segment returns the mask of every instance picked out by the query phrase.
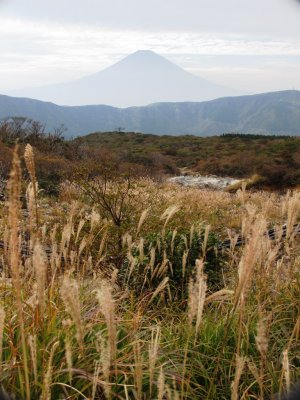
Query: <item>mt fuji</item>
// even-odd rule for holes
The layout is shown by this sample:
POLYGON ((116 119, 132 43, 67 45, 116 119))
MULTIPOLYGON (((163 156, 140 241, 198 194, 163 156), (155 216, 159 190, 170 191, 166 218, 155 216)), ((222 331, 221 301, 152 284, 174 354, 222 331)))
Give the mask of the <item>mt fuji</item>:
POLYGON ((104 70, 74 81, 55 85, 18 90, 7 94, 32 98, 45 101, 50 101, 60 105, 88 105, 103 104, 118 107, 141 106, 159 102, 180 102, 191 101, 196 102, 214 99, 221 97, 238 95, 239 93, 233 89, 221 86, 189 73, 167 59, 150 50, 139 50, 104 70))

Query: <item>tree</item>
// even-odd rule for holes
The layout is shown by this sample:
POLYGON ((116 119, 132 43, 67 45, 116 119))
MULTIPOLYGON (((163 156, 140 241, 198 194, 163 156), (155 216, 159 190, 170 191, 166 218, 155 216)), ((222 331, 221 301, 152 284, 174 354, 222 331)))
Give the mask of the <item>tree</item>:
POLYGON ((82 191, 82 192, 95 206, 99 208, 102 214, 112 222, 116 232, 118 241, 118 253, 121 254, 122 250, 122 236, 124 232, 124 228, 131 214, 137 179, 136 172, 131 164, 122 163, 119 159, 114 158, 112 154, 97 152, 94 156, 98 153, 97 159, 102 162, 90 159, 89 163, 85 157, 83 166, 76 170, 73 177, 73 184, 82 191))

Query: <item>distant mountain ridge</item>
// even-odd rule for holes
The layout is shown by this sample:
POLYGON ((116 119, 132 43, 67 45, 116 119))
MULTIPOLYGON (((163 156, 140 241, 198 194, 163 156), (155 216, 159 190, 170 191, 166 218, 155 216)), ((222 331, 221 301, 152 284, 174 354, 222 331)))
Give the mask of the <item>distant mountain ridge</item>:
POLYGON ((41 121, 49 131, 63 123, 68 129, 66 136, 73 137, 94 132, 114 131, 118 127, 123 127, 128 131, 136 131, 146 133, 178 135, 183 134, 189 134, 205 136, 216 135, 229 132, 292 135, 300 135, 300 91, 291 90, 246 96, 222 98, 210 101, 197 103, 190 102, 176 103, 157 103, 142 107, 118 108, 103 105, 67 107, 25 98, 17 98, 0 95, 0 118, 11 116, 23 116, 41 121))
POLYGON ((188 72, 167 59, 150 50, 140 50, 126 57, 120 61, 104 70, 71 82, 42 87, 25 89, 12 92, 8 95, 27 97, 56 103, 62 105, 78 105, 105 104, 118 107, 141 106, 157 102, 205 101, 221 97, 242 94, 235 90, 218 85, 188 72))

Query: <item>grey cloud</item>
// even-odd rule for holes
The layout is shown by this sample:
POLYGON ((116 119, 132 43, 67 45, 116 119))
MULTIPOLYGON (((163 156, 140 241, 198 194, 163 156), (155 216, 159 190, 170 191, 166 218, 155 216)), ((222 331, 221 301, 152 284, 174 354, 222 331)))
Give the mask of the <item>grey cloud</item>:
POLYGON ((227 69, 224 55, 231 57, 230 62, 233 66, 240 67, 240 81, 235 85, 237 69, 232 68, 232 86, 238 87, 244 82, 249 85, 249 77, 254 76, 251 71, 258 71, 250 85, 257 88, 262 84, 256 84, 256 77, 264 77, 268 71, 270 84, 277 85, 279 81, 284 86, 300 83, 300 73, 296 72, 300 61, 289 57, 300 55, 300 23, 300 0, 143 0, 25 0, 0 0, 0 92, 5 87, 46 84, 72 79, 103 69, 126 55, 139 49, 151 49, 168 57, 174 55, 173 60, 182 66, 208 74, 206 78, 215 79, 222 84, 227 69), (209 66, 200 57, 209 54, 213 56, 221 55, 220 64, 215 58, 209 66), (269 66, 254 55, 276 55, 269 66), (190 62, 182 62, 184 55, 190 58, 190 62), (275 67, 281 63, 285 64, 280 71, 275 67), (241 60, 241 54, 248 56, 241 60), (251 69, 249 75, 246 67, 251 69), (4 26, 7 21, 7 32, 4 26))
POLYGON ((192 31, 241 32, 271 36, 293 36, 300 33, 299 15, 294 12, 293 2, 297 0, 228 0, 224 1, 218 0, 166 0, 88 0, 73 0, 70 6, 70 0, 53 0, 48 2, 39 0, 11 0, 2 7, 6 14, 15 16, 50 20, 65 23, 72 22, 98 25, 98 26, 122 29, 144 29, 149 30, 160 29, 182 31, 192 31))

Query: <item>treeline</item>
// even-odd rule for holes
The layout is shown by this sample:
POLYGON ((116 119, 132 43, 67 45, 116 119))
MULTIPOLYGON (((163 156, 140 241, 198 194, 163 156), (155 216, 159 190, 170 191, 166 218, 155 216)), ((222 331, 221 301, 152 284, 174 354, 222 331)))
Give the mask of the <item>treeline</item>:
POLYGON ((56 194, 60 183, 68 174, 73 163, 77 158, 76 146, 71 142, 65 140, 63 135, 66 129, 62 126, 60 126, 52 132, 47 132, 44 125, 37 121, 22 117, 13 117, 0 120, 0 181, 3 188, 3 182, 7 180, 11 165, 12 150, 17 142, 22 150, 27 143, 31 144, 35 150, 38 178, 41 188, 49 194, 56 194))
POLYGON ((174 174, 179 172, 172 161, 158 153, 155 157, 150 157, 148 163, 144 158, 132 157, 128 154, 124 154, 113 150, 104 146, 91 146, 87 143, 76 140, 66 140, 63 135, 66 130, 62 125, 52 132, 46 132, 45 126, 38 122, 33 120, 21 117, 12 117, 0 121, 0 192, 2 191, 9 174, 11 163, 12 151, 17 142, 21 148, 21 153, 27 143, 31 144, 35 151, 35 156, 38 176, 37 176, 40 186, 47 194, 54 195, 58 193, 60 183, 65 180, 70 180, 77 176, 85 175, 88 179, 104 173, 109 175, 114 174, 122 175, 147 176, 158 177, 165 173, 174 174))
POLYGON ((83 171, 89 176, 94 176, 105 171, 117 171, 118 174, 129 173, 157 178, 169 175, 179 174, 182 168, 196 173, 245 178, 257 175, 257 187, 264 188, 282 189, 296 186, 300 184, 300 139, 295 137, 281 136, 247 135, 232 133, 211 137, 198 137, 190 135, 180 136, 160 136, 129 132, 118 132, 96 133, 72 140, 65 140, 63 135, 65 131, 63 125, 50 133, 45 131, 45 127, 37 121, 19 117, 3 119, 0 124, 0 181, 6 181, 10 169, 11 151, 17 141, 21 147, 29 143, 35 148, 38 177, 41 186, 48 194, 56 194, 60 183, 83 171))
POLYGON ((15 144, 17 140, 20 143, 26 143, 30 142, 33 145, 49 145, 47 150, 53 148, 53 144, 60 143, 64 141, 63 135, 66 130, 63 124, 50 133, 46 131, 45 125, 37 121, 24 117, 8 117, 0 120, 0 140, 7 144, 15 144))
POLYGON ((266 137, 269 139, 283 139, 290 138, 293 136, 287 135, 270 135, 256 134, 252 134, 234 133, 225 133, 221 135, 221 137, 230 138, 242 138, 246 140, 261 139, 265 139, 266 137))

